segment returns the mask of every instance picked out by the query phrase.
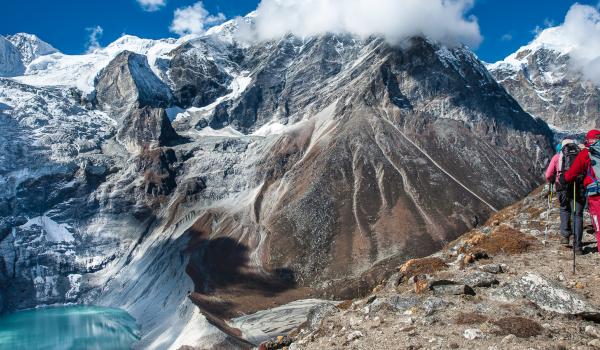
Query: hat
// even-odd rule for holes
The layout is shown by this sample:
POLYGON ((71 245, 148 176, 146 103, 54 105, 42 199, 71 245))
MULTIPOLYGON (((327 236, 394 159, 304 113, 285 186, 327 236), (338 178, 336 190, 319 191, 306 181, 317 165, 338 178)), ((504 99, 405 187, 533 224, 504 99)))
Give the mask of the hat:
POLYGON ((564 139, 561 143, 561 148, 568 144, 575 143, 572 139, 564 139))
POLYGON ((600 130, 597 130, 593 129, 588 132, 585 139, 585 142, 587 146, 591 146, 590 141, 592 140, 596 140, 600 139, 600 130))

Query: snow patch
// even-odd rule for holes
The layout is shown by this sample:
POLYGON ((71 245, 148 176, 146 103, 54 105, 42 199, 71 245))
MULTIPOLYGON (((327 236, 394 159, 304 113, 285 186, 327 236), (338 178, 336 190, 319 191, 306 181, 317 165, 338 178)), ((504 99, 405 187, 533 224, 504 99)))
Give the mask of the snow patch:
POLYGON ((266 137, 270 135, 279 135, 285 133, 288 127, 288 126, 284 125, 277 121, 272 121, 267 124, 264 125, 253 133, 251 135, 253 136, 266 137))
POLYGON ((167 54, 183 43, 183 39, 163 39, 159 40, 143 39, 126 34, 105 48, 98 49, 89 54, 79 55, 68 55, 57 53, 40 57, 29 64, 24 75, 13 79, 26 84, 36 86, 59 86, 74 87, 85 93, 91 93, 94 88, 94 81, 98 73, 105 67, 120 53, 127 50, 139 54, 146 55, 151 69, 159 77, 161 72, 156 62, 161 58, 168 59, 167 54))
POLYGON ((80 286, 82 278, 82 274, 70 274, 67 276, 70 284, 70 288, 65 295, 67 299, 71 300, 76 299, 78 295, 80 290, 80 286))
POLYGON ((23 225, 19 227, 26 229, 30 228, 33 226, 37 226, 41 227, 46 235, 47 240, 54 242, 73 242, 75 237, 69 232, 70 226, 66 224, 59 224, 50 218, 44 215, 30 219, 23 225))

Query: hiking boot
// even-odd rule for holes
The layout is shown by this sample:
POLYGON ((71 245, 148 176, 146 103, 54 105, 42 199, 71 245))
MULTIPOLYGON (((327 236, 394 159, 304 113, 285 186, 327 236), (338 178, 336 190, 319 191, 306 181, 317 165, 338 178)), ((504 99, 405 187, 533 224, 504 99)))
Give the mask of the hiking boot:
POLYGON ((562 237, 560 241, 560 244, 563 245, 568 246, 570 242, 570 238, 568 237, 562 237))
POLYGON ((579 249, 576 249, 575 251, 575 255, 579 256, 584 255, 583 250, 579 249))

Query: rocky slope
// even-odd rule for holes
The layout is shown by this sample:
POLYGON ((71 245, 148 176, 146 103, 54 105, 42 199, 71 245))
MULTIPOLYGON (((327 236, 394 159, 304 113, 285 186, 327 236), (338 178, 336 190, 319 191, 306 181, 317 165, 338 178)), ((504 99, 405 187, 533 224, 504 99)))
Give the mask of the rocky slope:
POLYGON ((550 131, 546 124, 529 116, 494 80, 479 60, 466 48, 448 48, 421 38, 413 38, 401 47, 391 46, 382 39, 327 35, 303 39, 291 36, 262 44, 242 45, 226 39, 231 22, 203 37, 156 41, 127 37, 87 55, 70 56, 57 53, 41 56, 27 65, 24 76, 0 80, 0 122, 3 129, 0 160, 0 298, 6 311, 53 303, 84 302, 125 308, 141 323, 143 335, 139 348, 177 348, 184 345, 245 348, 300 322, 306 305, 283 307, 299 315, 286 324, 266 332, 263 321, 274 314, 244 320, 240 316, 307 298, 349 298, 366 293, 387 268, 413 257, 425 256, 523 196, 540 183, 538 175, 551 154, 550 131))
POLYGON ((576 274, 572 270, 572 250, 559 245, 559 223, 557 203, 549 211, 542 190, 537 190, 525 199, 493 216, 488 222, 447 245, 442 251, 426 258, 411 260, 393 270, 394 274, 375 288, 372 293, 364 298, 315 306, 311 309, 307 322, 290 333, 263 344, 262 349, 312 349, 317 348, 340 349, 420 349, 468 348, 473 349, 600 349, 600 328, 597 323, 600 318, 600 290, 596 283, 600 276, 596 267, 600 259, 593 234, 585 237, 587 255, 577 257, 576 274), (550 223, 547 244, 543 244, 546 223, 550 223))
POLYGON ((490 71, 498 81, 519 103, 523 109, 534 116, 541 118, 553 126, 564 131, 573 131, 578 132, 600 127, 600 89, 598 85, 587 79, 577 69, 570 52, 573 48, 566 43, 557 42, 557 28, 549 28, 544 31, 531 43, 521 48, 504 60, 487 66, 490 71))

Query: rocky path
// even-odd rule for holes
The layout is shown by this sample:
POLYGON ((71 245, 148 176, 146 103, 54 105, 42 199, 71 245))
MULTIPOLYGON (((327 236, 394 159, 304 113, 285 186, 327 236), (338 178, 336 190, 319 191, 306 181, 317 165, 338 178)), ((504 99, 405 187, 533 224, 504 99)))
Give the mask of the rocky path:
POLYGON ((263 349, 570 349, 591 349, 600 348, 600 304, 600 254, 595 253, 596 243, 593 235, 586 235, 583 240, 588 243, 587 254, 577 257, 576 273, 572 274, 572 250, 559 245, 557 202, 549 213, 544 195, 540 188, 522 201, 497 213, 484 225, 449 243, 443 251, 427 258, 412 260, 399 267, 397 274, 374 289, 371 295, 363 299, 345 301, 338 305, 322 304, 312 309, 307 322, 291 333, 262 345, 263 349), (549 214, 549 241, 544 246, 545 217, 549 214))

